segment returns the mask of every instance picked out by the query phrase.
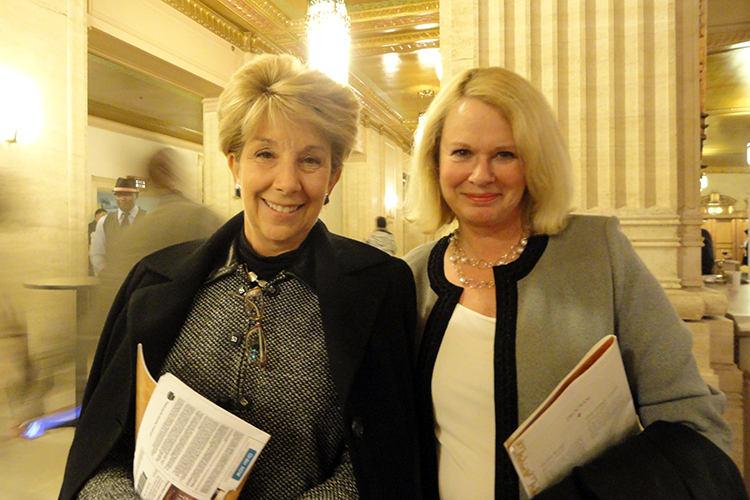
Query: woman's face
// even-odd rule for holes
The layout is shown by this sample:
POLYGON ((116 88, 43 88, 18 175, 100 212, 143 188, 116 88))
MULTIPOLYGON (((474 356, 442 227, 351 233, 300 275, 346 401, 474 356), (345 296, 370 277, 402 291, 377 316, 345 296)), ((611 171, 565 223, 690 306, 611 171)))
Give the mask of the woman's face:
POLYGON ((340 169, 333 174, 331 163, 331 144, 318 130, 306 124, 288 123, 278 127, 262 126, 246 142, 239 157, 229 154, 228 160, 235 182, 240 185, 244 212, 246 237, 255 251, 261 255, 272 256, 293 250, 300 246, 317 220, 327 194, 331 192, 340 177, 340 169))
POLYGON ((518 155, 511 125, 497 110, 474 98, 466 98, 459 101, 448 113, 444 123, 439 152, 439 179, 442 196, 463 227, 496 229, 520 224, 522 213, 522 201, 526 188, 523 160, 518 155))

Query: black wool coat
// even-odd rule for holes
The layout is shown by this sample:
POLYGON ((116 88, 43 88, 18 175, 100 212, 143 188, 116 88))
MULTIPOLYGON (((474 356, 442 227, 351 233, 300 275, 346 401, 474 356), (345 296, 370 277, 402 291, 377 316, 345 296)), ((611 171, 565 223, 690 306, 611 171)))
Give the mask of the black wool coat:
MULTIPOLYGON (((319 220, 308 236, 313 247, 314 273, 331 373, 337 394, 356 481, 361 499, 419 499, 418 447, 412 388, 412 350, 415 325, 416 292, 411 271, 404 262, 359 242, 331 234, 319 220)), ((240 212, 207 240, 180 244, 155 253, 145 258, 133 268, 114 301, 101 336, 85 392, 82 411, 69 455, 59 500, 72 499, 134 422, 136 347, 142 342, 149 371, 158 373, 178 334, 190 308, 192 299, 209 274, 223 264, 234 239, 242 229, 243 216, 240 212)))

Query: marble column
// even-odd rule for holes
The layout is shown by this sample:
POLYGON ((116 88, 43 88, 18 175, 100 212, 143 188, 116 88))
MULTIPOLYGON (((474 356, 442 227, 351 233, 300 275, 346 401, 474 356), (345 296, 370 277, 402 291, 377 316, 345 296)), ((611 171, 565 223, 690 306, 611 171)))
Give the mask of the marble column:
POLYGON ((670 0, 626 2, 619 0, 449 0, 441 2, 441 51, 445 78, 476 65, 500 65, 525 76, 545 94, 556 112, 572 156, 577 186, 576 211, 619 216, 624 230, 644 260, 666 289, 703 286, 700 278, 699 145, 700 131, 698 61, 699 1, 674 2, 670 0))

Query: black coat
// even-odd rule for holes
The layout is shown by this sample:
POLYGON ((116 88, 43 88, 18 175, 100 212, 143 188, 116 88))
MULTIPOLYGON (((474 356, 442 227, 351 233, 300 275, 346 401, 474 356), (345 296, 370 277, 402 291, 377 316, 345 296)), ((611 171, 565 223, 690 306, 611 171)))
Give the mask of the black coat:
MULTIPOLYGON (((361 499, 419 499, 418 456, 411 367, 416 303, 413 276, 405 263, 364 244, 329 233, 321 221, 310 232, 317 289, 331 373, 342 412, 347 442, 361 499)), ((193 297, 208 275, 223 263, 233 240, 242 228, 244 214, 238 214, 207 240, 176 245, 146 257, 131 271, 116 298, 104 327, 85 392, 82 411, 67 463, 60 500, 72 499, 128 429, 134 424, 135 364, 137 343, 143 343, 147 366, 152 373, 158 373, 180 330, 190 308, 193 297)))

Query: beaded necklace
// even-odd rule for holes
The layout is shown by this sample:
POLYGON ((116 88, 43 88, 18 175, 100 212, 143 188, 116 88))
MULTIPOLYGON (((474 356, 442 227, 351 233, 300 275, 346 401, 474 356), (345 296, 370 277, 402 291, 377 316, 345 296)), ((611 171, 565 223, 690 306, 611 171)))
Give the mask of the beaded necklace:
POLYGON ((508 251, 496 260, 488 262, 482 259, 477 260, 468 257, 460 244, 459 231, 458 229, 451 234, 450 241, 452 248, 452 254, 449 258, 458 276, 459 282, 467 287, 473 289, 488 288, 492 288, 496 285, 493 280, 487 281, 479 281, 466 277, 463 271, 463 264, 467 264, 481 270, 507 264, 516 260, 524 250, 528 242, 528 238, 524 236, 516 243, 512 245, 508 251))

